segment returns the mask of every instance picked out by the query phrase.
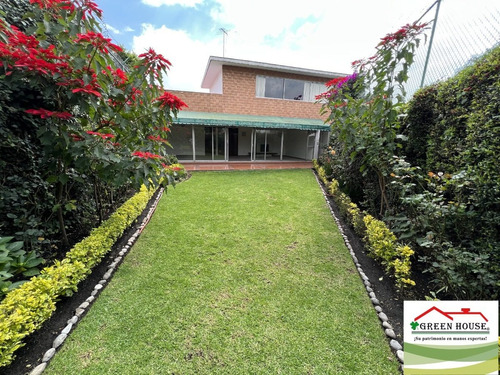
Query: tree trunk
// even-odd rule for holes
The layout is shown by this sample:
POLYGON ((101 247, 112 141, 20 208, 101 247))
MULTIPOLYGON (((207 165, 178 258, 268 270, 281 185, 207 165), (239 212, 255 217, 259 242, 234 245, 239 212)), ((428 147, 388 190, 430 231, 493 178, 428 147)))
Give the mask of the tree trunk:
POLYGON ((64 247, 69 247, 69 242, 66 231, 65 226, 63 211, 63 204, 62 199, 64 187, 64 186, 60 180, 57 184, 57 204, 59 205, 57 210, 57 214, 60 230, 62 243, 64 247))

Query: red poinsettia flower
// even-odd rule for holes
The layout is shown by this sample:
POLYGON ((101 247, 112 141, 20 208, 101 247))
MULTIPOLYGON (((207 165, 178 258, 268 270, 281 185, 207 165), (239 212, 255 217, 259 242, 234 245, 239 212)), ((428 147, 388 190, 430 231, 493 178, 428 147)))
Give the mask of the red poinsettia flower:
POLYGON ((66 119, 72 118, 73 116, 71 113, 65 112, 50 111, 42 108, 38 109, 31 109, 25 110, 26 113, 39 116, 43 119, 53 117, 55 118, 66 119))
POLYGON ((74 93, 83 92, 89 94, 96 95, 94 96, 100 97, 103 95, 95 89, 92 85, 88 84, 83 87, 73 89, 72 92, 74 93))
POLYGON ((88 31, 87 33, 83 34, 77 34, 77 38, 74 41, 77 43, 86 42, 91 44, 99 50, 104 53, 109 53, 109 49, 113 50, 116 52, 121 52, 122 48, 118 45, 111 43, 111 38, 105 38, 101 33, 97 33, 92 31, 88 31))
POLYGON ((181 100, 181 99, 174 95, 168 92, 164 92, 161 96, 155 99, 155 101, 159 101, 160 103, 160 107, 163 107, 168 106, 172 111, 175 107, 176 110, 180 110, 184 107, 187 107, 187 104, 181 100))
POLYGON ((164 158, 160 155, 155 154, 148 152, 136 151, 132 153, 132 156, 136 156, 145 159, 160 159, 164 158))
POLYGON ((102 133, 93 131, 86 131, 87 134, 91 135, 98 136, 103 139, 115 138, 115 135, 109 133, 107 134, 102 133))

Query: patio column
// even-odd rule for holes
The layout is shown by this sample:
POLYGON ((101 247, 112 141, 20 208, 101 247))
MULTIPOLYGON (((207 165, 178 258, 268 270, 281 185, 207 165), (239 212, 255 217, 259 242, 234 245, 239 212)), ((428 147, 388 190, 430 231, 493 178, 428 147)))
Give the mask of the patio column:
POLYGON ((317 130, 316 133, 315 138, 313 155, 313 159, 318 159, 319 153, 320 135, 320 130, 317 130))
POLYGON ((192 145, 193 157, 193 161, 196 161, 195 148, 196 148, 195 145, 195 130, 193 124, 192 126, 192 145))
POLYGON ((284 160, 283 159, 283 155, 284 141, 284 130, 282 130, 281 135, 281 144, 280 157, 280 161, 284 160))

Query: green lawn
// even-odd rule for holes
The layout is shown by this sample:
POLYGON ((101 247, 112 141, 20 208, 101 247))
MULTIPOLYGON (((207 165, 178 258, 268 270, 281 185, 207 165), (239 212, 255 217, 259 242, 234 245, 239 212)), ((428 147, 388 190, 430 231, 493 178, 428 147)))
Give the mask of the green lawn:
POLYGON ((153 218, 104 291, 49 365, 45 374, 366 374, 398 374, 398 362, 391 353, 377 317, 329 211, 312 172, 308 170, 280 170, 278 171, 198 172, 163 197, 153 218))

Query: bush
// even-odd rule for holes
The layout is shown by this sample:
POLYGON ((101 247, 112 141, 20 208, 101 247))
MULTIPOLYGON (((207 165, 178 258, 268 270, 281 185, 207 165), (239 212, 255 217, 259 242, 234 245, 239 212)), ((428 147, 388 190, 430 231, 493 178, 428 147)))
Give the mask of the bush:
MULTIPOLYGON (((399 244, 396 237, 384 223, 365 213, 344 193, 340 190, 338 181, 333 178, 331 182, 327 180, 325 184, 339 210, 341 216, 352 226, 367 248, 370 255, 384 266, 386 273, 392 274, 395 279, 396 285, 400 290, 415 285, 414 281, 410 279, 411 275, 411 257, 414 253, 412 249, 408 246, 399 244)), ((313 164, 316 170, 321 170, 322 168, 318 162, 314 160, 313 164)))
POLYGON ((40 327, 49 318, 56 308, 56 301, 62 296, 68 296, 77 290, 77 285, 89 274, 91 270, 110 249, 113 244, 143 211, 154 191, 143 187, 140 192, 135 195, 124 204, 107 220, 99 227, 92 231, 90 235, 74 247, 62 261, 56 261, 53 265, 42 270, 41 274, 33 278, 8 294, 0 304, 0 367, 5 366, 12 362, 16 350, 23 346, 22 340, 40 327))
POLYGON ((397 287, 403 287, 407 285, 414 286, 415 282, 410 279, 411 269, 411 263, 410 258, 414 253, 409 246, 403 245, 398 245, 396 237, 383 222, 374 218, 370 215, 366 215, 363 220, 366 227, 366 235, 364 240, 368 247, 370 254, 376 259, 380 260, 385 267, 387 272, 392 271, 395 277, 397 287))

